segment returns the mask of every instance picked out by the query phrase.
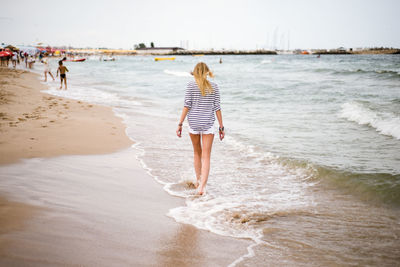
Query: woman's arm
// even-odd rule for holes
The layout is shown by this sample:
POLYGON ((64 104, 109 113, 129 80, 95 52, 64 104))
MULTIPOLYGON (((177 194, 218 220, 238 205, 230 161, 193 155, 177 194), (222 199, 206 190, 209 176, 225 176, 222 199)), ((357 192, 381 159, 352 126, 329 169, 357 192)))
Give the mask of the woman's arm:
POLYGON ((216 111, 217 121, 218 119, 219 125, 219 134, 220 140, 223 140, 225 135, 225 133, 223 123, 221 110, 220 109, 216 111))
POLYGON ((180 137, 181 137, 182 131, 182 125, 186 117, 189 110, 189 108, 185 106, 182 111, 178 126, 178 127, 176 131, 177 136, 180 137))

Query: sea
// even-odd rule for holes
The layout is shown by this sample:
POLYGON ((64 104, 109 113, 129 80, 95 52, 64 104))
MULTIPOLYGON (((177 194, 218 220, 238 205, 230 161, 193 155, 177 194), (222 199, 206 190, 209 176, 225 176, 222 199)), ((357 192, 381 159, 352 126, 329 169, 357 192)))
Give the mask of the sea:
MULTIPOLYGON (((112 107, 116 115, 123 118, 128 136, 135 142, 134 149, 141 164, 167 193, 184 199, 184 205, 172 209, 166 214, 177 222, 192 225, 219 235, 252 240, 246 254, 238 256, 231 266, 400 266, 400 55, 322 55, 319 59, 314 55, 240 55, 208 56, 197 56, 176 56, 175 60, 155 61, 153 56, 118 56, 115 61, 102 61, 96 56, 88 57, 85 62, 64 62, 68 69, 68 91, 58 90, 59 82, 49 82, 47 93, 112 107), (175 133, 182 108, 186 84, 194 78, 190 73, 198 62, 205 62, 216 76, 211 80, 219 85, 226 138, 221 141, 215 135, 212 152, 210 173, 205 195, 199 198, 190 184, 196 180, 193 165, 193 152, 185 120, 182 138, 178 138, 175 133)), ((58 61, 52 60, 51 66, 54 74, 58 61)))

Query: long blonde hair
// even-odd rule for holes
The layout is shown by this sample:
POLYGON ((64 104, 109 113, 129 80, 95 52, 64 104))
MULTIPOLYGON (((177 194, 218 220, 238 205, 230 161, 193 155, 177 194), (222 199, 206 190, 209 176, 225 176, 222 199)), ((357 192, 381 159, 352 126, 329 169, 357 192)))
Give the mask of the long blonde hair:
POLYGON ((192 73, 199 88, 202 96, 213 93, 213 89, 210 83, 207 79, 207 76, 212 77, 213 77, 213 73, 211 72, 206 64, 202 62, 199 62, 195 67, 192 73))

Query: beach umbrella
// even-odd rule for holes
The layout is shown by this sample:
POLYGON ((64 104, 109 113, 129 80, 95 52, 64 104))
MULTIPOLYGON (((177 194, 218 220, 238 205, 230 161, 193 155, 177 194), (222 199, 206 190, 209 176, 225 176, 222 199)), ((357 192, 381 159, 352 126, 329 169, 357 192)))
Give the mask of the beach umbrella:
POLYGON ((38 52, 41 51, 35 47, 29 46, 19 46, 19 49, 24 53, 26 53, 30 55, 34 55, 38 52))
POLYGON ((0 57, 4 57, 12 55, 13 54, 7 51, 1 51, 0 53, 0 57))
POLYGON ((18 51, 19 49, 17 47, 10 45, 6 46, 5 48, 10 50, 13 51, 18 51))

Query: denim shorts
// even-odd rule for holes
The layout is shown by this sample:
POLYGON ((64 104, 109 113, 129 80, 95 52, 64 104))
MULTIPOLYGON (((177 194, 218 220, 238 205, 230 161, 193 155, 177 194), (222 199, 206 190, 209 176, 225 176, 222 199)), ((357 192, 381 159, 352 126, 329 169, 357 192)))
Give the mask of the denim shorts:
POLYGON ((189 133, 194 134, 215 134, 215 129, 214 125, 208 129, 204 131, 197 131, 193 130, 189 125, 189 133))

